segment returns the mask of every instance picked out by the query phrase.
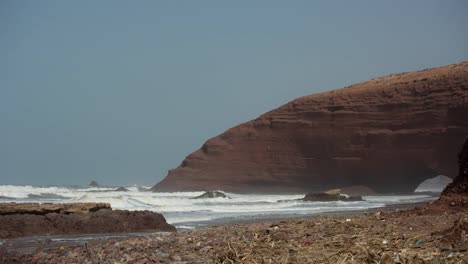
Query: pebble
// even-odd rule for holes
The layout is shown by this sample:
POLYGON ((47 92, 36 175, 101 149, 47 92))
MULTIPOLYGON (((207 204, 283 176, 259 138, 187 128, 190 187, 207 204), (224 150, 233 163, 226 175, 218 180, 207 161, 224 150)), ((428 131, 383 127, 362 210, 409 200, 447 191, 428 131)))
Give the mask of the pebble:
POLYGON ((199 250, 200 253, 206 253, 211 249, 213 248, 210 246, 206 246, 199 250))

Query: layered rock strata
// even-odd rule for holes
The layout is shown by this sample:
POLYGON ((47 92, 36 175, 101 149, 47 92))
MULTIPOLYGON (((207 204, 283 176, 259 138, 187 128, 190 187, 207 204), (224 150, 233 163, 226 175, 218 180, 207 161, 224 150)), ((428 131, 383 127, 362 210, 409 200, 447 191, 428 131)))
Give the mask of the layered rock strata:
POLYGON ((468 61, 443 67, 386 76, 340 89, 301 97, 255 119, 232 128, 204 143, 200 149, 186 157, 179 167, 170 171, 165 179, 153 187, 152 191, 200 191, 208 189, 217 189, 232 192, 308 192, 354 185, 365 185, 380 193, 412 192, 423 180, 441 174, 453 177, 457 174, 454 158, 459 149, 459 145, 468 133, 468 61))
POLYGON ((115 233, 145 231, 175 231, 175 228, 167 223, 164 217, 160 214, 148 211, 136 211, 112 210, 109 204, 101 203, 53 204, 12 204, 0 204, 0 238, 9 238, 38 235, 80 234, 95 233, 115 233))

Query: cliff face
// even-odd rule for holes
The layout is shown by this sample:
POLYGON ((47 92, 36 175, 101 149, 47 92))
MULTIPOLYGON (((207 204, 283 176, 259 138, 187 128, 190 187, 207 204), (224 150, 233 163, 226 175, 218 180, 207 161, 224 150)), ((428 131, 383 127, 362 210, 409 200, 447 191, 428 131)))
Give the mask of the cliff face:
POLYGON ((422 180, 441 174, 453 177, 457 174, 457 164, 453 158, 459 150, 460 144, 468 133, 468 61, 443 67, 382 77, 341 89, 298 98, 249 122, 233 127, 222 134, 209 140, 198 150, 188 156, 179 167, 170 171, 165 179, 153 187, 152 191, 180 191, 218 189, 234 192, 294 192, 315 191, 353 185, 365 185, 379 192, 402 192, 413 191, 422 180))
POLYGON ((450 183, 442 193, 442 196, 461 195, 468 196, 468 138, 467 138, 460 152, 458 161, 459 165, 459 171, 458 175, 451 184, 450 183))

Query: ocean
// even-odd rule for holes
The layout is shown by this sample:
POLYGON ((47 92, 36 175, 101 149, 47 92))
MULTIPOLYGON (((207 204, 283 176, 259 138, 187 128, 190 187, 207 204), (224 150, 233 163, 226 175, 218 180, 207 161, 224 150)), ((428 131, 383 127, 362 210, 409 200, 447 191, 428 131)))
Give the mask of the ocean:
POLYGON ((274 195, 225 193, 230 198, 192 199, 204 192, 185 192, 155 193, 142 190, 146 186, 127 186, 128 191, 113 191, 118 187, 99 187, 31 186, 0 185, 0 203, 14 202, 21 203, 31 202, 44 203, 104 202, 110 203, 113 209, 138 210, 147 210, 162 213, 168 222, 179 229, 190 229, 201 226, 211 225, 225 219, 236 222, 256 218, 270 218, 293 217, 330 212, 358 211, 398 204, 415 203, 433 200, 437 197, 422 194, 402 195, 364 196, 364 201, 346 202, 307 202, 296 200, 304 197, 304 194, 282 194, 274 195))

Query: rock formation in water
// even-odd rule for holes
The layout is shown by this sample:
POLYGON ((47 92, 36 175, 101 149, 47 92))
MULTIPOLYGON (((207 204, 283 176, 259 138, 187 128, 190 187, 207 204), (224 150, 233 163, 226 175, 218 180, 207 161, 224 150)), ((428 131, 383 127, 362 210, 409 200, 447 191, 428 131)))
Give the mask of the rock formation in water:
POLYGON ((63 204, 23 204, 7 203, 5 204, 0 204, 0 238, 10 238, 26 236, 41 235, 75 234, 98 233, 134 232, 143 231, 175 231, 174 227, 166 222, 165 218, 160 214, 148 211, 138 211, 112 210, 109 204, 103 203, 85 203, 63 204))
POLYGON ((299 200, 305 201, 320 202, 341 201, 361 201, 363 200, 361 196, 348 196, 343 194, 337 193, 330 193, 320 192, 318 193, 310 193, 306 194, 304 198, 299 200))
POLYGON ((114 190, 115 191, 122 192, 126 192, 130 191, 126 188, 124 187, 120 187, 114 190))
POLYGON ((99 187, 100 186, 97 182, 93 180, 93 181, 90 182, 88 186, 91 187, 99 187))
POLYGON ((370 188, 366 186, 348 186, 346 187, 345 187, 333 189, 322 191, 323 193, 334 194, 342 194, 348 196, 363 196, 378 195, 375 191, 370 188))
POLYGON ((208 141, 198 150, 188 156, 179 167, 170 171, 165 179, 153 187, 152 191, 200 191, 208 189, 218 189, 231 192, 307 192, 356 185, 365 185, 380 193, 391 192, 411 192, 424 180, 440 174, 452 177, 456 175, 456 165, 453 159, 459 149, 459 145, 468 133, 468 61, 443 67, 386 76, 337 90, 310 95, 292 101, 253 120, 232 128, 208 141))
POLYGON ((208 191, 197 197, 193 197, 192 199, 197 199, 214 198, 230 198, 223 193, 218 191, 208 191))

